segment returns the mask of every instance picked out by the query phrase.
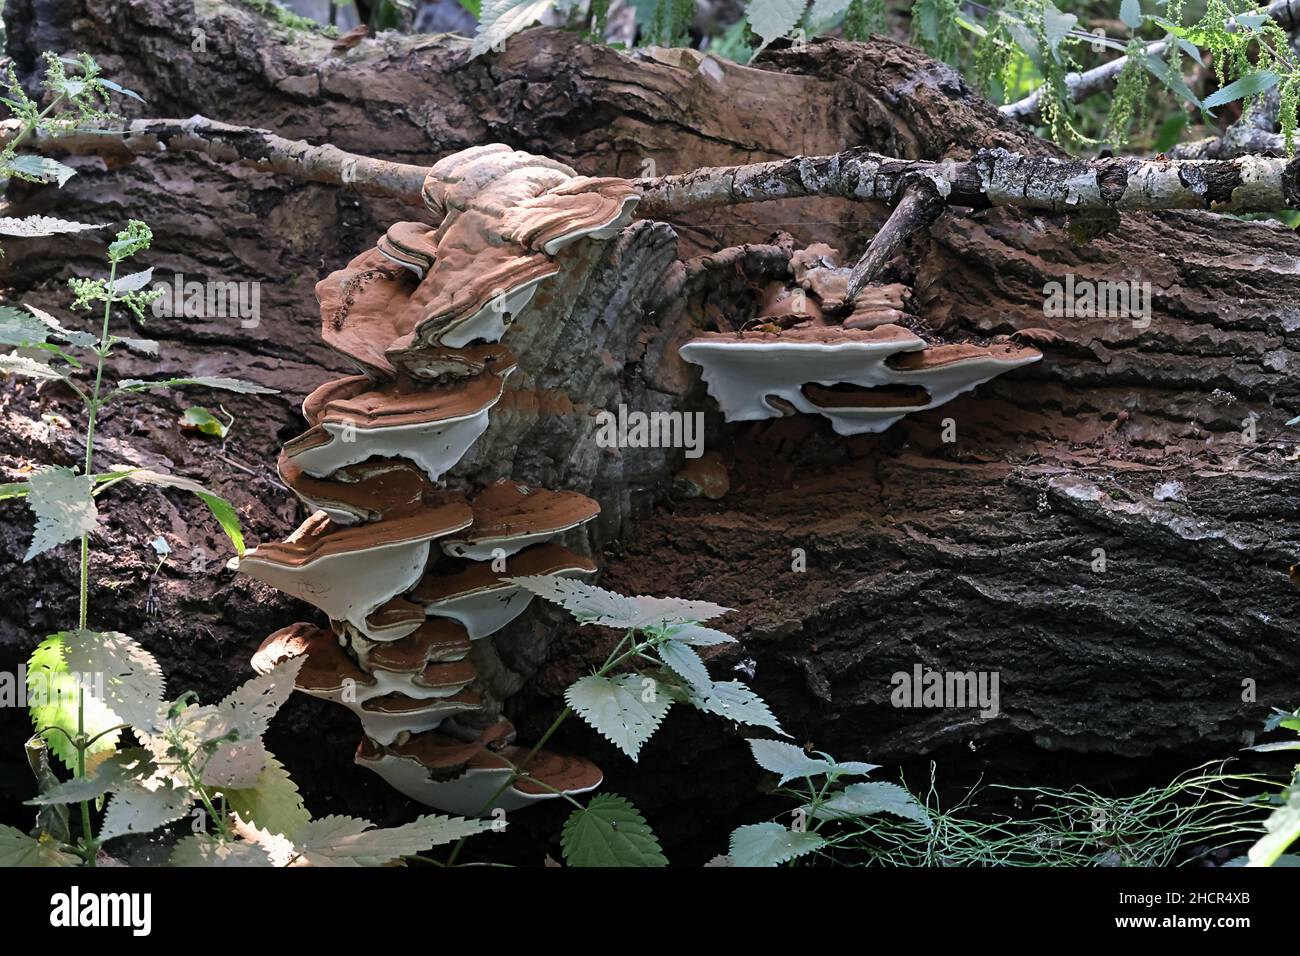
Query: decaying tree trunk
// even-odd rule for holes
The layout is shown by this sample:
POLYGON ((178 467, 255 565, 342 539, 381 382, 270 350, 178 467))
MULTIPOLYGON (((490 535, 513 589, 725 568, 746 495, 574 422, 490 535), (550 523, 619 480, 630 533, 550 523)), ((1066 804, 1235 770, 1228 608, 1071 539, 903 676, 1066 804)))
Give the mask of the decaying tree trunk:
MULTIPOLYGON (((629 592, 705 597, 739 609, 725 623, 742 640, 710 665, 746 670, 795 738, 841 756, 889 763, 935 753, 994 777, 1075 760, 1071 782, 1094 782, 1119 764, 1070 755, 1171 756, 1181 765, 1230 753, 1270 707, 1300 704, 1296 600, 1286 572, 1297 549, 1290 475, 1295 443, 1284 423, 1295 412, 1300 240, 1283 226, 1194 212, 1126 213, 1118 229, 1080 247, 1068 238, 1064 216, 1003 209, 947 211, 888 264, 883 275, 911 286, 918 328, 936 337, 970 340, 1035 328, 1045 359, 878 435, 838 438, 820 418, 726 425, 675 348, 693 332, 740 313, 762 275, 785 276, 789 249, 826 241, 854 262, 889 213, 885 205, 807 198, 687 210, 665 223, 639 222, 602 250, 598 286, 551 328, 516 327, 507 340, 524 361, 487 435, 454 475, 463 484, 504 476, 592 493, 604 509, 587 542, 605 563, 604 585, 629 592), (593 413, 622 404, 637 410, 704 410, 731 487, 721 500, 685 499, 672 481, 680 450, 598 448, 593 413), (891 675, 915 666, 1000 673, 1000 714, 891 707, 891 675), (1044 284, 1076 279, 1150 282, 1152 321, 1044 316, 1044 284), (1256 684, 1258 700, 1243 703, 1243 680, 1256 684)), ((888 40, 771 51, 747 68, 676 49, 622 53, 552 30, 517 37, 504 54, 470 62, 462 38, 383 36, 336 55, 322 37, 281 34, 239 4, 171 0, 8 0, 9 56, 29 75, 41 49, 93 52, 110 76, 145 95, 141 116, 205 116, 392 161, 425 165, 466 146, 494 141, 564 160, 585 173, 638 178, 863 147, 900 158, 961 160, 992 146, 1040 157, 1061 155, 972 93, 949 68, 888 40)), ((260 324, 243 329, 238 318, 152 319, 142 330, 163 341, 163 369, 251 378, 284 394, 227 401, 238 422, 225 448, 178 433, 178 408, 217 399, 179 394, 119 408, 105 421, 105 456, 200 476, 237 502, 251 539, 281 538, 301 517, 273 470, 279 444, 302 429, 296 405, 309 389, 347 367, 320 343, 312 285, 412 211, 398 203, 172 152, 128 161, 73 157, 80 174, 61 189, 20 189, 8 214, 48 213, 93 222, 146 219, 157 235, 148 259, 160 276, 260 282, 260 324)), ((227 570, 216 526, 189 502, 128 491, 102 530, 93 623, 135 633, 161 658, 172 687, 216 696, 247 674, 247 657, 268 632, 311 611, 227 570), (150 537, 162 533, 175 553, 152 583, 150 537)), ((600 760, 614 789, 634 797, 670 846, 745 820, 759 780, 737 733, 675 714, 633 769, 593 734, 573 726, 564 742, 600 760)), ((606 638, 539 608, 496 641, 499 660, 481 662, 507 692, 522 737, 534 736, 606 638)), ((410 807, 350 761, 351 715, 299 700, 287 707, 272 740, 318 812, 366 804, 379 817, 409 815, 410 807)), ((65 624, 75 572, 50 556, 22 565, 27 523, 10 515, 1 538, 6 660, 65 624)), ((10 297, 61 309, 66 277, 97 272, 100 239, 79 238, 7 244, 2 265, 10 297)), ((4 463, 75 459, 74 430, 40 420, 46 410, 73 408, 56 389, 7 382, 0 393, 4 463)), ((20 714, 5 713, 6 738, 22 734, 20 714)), ((682 851, 707 858, 717 843, 682 851)), ((131 359, 122 374, 153 371, 131 359)))

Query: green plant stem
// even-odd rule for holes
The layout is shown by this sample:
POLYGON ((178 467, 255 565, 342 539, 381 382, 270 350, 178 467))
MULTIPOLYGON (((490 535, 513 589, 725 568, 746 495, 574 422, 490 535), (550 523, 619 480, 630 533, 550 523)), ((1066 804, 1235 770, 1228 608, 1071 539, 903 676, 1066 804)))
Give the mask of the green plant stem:
MULTIPOLYGON (((633 632, 628 631, 610 653, 599 669, 595 672, 595 676, 602 677, 624 660, 640 652, 641 645, 636 644, 624 654, 622 650, 632 636, 633 632)), ((526 769, 539 751, 573 712, 567 705, 555 719, 519 764, 526 769)), ((516 768, 512 774, 484 804, 477 815, 481 816, 520 777, 520 771, 516 768)), ((454 865, 468 837, 461 837, 454 846, 447 860, 448 867, 454 865)))
MULTIPOLYGON (((113 260, 110 267, 110 274, 99 343, 97 350, 97 362, 94 388, 87 406, 87 426, 83 475, 92 475, 94 439, 105 360, 109 350, 108 341, 115 280, 118 262, 113 260)), ((88 624, 89 531, 81 535, 80 548, 78 629, 85 630, 88 624)), ((86 754, 89 744, 86 740, 84 726, 85 715, 84 688, 79 687, 77 713, 77 777, 84 778, 86 774, 86 754)), ((89 801, 80 801, 80 812, 83 842, 88 849, 93 849, 93 837, 89 801)), ((87 858, 88 865, 95 866, 94 855, 87 858)))

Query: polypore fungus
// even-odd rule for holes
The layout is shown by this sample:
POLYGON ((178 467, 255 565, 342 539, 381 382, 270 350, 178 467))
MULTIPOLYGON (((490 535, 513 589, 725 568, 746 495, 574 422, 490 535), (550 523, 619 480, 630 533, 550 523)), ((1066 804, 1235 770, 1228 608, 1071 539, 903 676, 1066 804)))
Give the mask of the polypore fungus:
POLYGON ((609 238, 627 224, 638 195, 625 180, 581 177, 562 163, 491 145, 449 156, 430 170, 422 193, 437 223, 396 222, 376 244, 316 284, 323 339, 365 373, 329 381, 310 394, 302 407, 310 429, 286 444, 277 466, 283 481, 314 513, 285 542, 261 544, 243 556, 241 571, 319 607, 330 619, 330 629, 300 623, 272 634, 253 657, 259 673, 290 657, 306 656, 296 684, 305 693, 344 705, 359 717, 364 735, 356 758, 407 795, 445 811, 470 814, 593 789, 602 778, 589 762, 540 751, 514 779, 529 750, 509 747, 515 731, 503 720, 469 744, 438 731, 448 717, 474 714, 476 725, 500 711, 500 702, 486 699, 471 655, 472 641, 489 637, 525 610, 533 595, 504 580, 509 575, 591 575, 597 567, 586 558, 546 541, 595 517, 600 506, 577 492, 553 491, 502 480, 468 502, 438 485, 486 429, 516 358, 497 340, 524 313, 539 283, 565 269, 562 251, 577 242, 609 238), (488 800, 506 782, 501 800, 488 800))
POLYGON ((928 348, 922 338, 899 326, 885 325, 866 330, 831 327, 801 327, 778 332, 704 333, 679 348, 683 359, 702 366, 707 389, 729 421, 769 419, 797 412, 821 414, 829 419, 836 434, 847 435, 883 431, 906 414, 938 406, 1007 370, 1039 360, 1041 352, 1009 342, 983 347, 962 345, 928 348))

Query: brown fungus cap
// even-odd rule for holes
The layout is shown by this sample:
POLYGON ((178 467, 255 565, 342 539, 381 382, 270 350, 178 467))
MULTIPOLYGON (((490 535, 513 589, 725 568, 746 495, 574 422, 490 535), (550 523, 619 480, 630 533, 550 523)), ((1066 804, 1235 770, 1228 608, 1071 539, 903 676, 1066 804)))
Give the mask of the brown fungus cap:
POLYGON ((409 512, 436 501, 437 489, 422 469, 402 459, 375 458, 337 470, 327 479, 313 477, 298 468, 286 454, 282 453, 277 464, 277 470, 283 482, 312 510, 325 510, 333 520, 343 523, 369 522, 409 512))
POLYGON ((306 658, 295 682, 298 689, 308 693, 328 693, 341 690, 349 680, 359 687, 374 684, 374 679, 359 667, 340 645, 336 636, 331 632, 307 623, 298 623, 274 632, 264 641, 252 657, 252 667, 259 673, 267 673, 283 661, 302 656, 306 658))
POLYGON ((597 568, 590 559, 557 545, 545 544, 527 549, 507 559, 503 571, 494 571, 489 563, 471 562, 462 570, 452 573, 427 573, 410 595, 413 600, 428 605, 466 595, 501 589, 515 589, 516 585, 505 579, 513 577, 555 574, 567 571, 594 574, 597 568))
POLYGON ((317 283, 315 290, 320 307, 322 339, 334 350, 350 358, 363 368, 381 376, 394 374, 395 370, 384 354, 386 347, 404 332, 393 324, 420 281, 410 271, 387 258, 377 249, 371 249, 357 256, 342 269, 333 272, 317 283))
POLYGON ((497 545, 510 554, 523 545, 569 530, 596 517, 601 510, 598 502, 575 491, 552 491, 502 478, 481 492, 473 501, 474 521, 468 533, 443 542, 443 550, 453 556, 484 560, 492 558, 491 550, 497 545))

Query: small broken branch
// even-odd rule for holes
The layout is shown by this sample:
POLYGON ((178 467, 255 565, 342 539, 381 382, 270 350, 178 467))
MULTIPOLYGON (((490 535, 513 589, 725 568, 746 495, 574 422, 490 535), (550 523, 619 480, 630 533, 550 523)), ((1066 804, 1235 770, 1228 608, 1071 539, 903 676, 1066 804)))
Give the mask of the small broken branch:
MULTIPOLYGON (((1151 160, 1111 158, 1088 161, 1026 156, 1001 149, 981 150, 970 160, 934 162, 896 159, 855 147, 840 153, 702 170, 633 182, 644 194, 636 213, 643 218, 664 218, 705 207, 817 196, 892 203, 905 185, 924 177, 945 205, 978 208, 1005 206, 1065 212, 1093 209, 1146 210, 1196 208, 1238 212, 1273 212, 1283 208, 1300 208, 1300 160, 1248 156, 1218 160, 1151 160)), ((224 124, 197 116, 189 119, 136 120, 119 128, 69 130, 35 136, 30 142, 43 153, 97 154, 121 159, 183 150, 301 180, 339 185, 419 206, 426 167, 365 157, 333 147, 285 139, 267 131, 224 124)), ((0 123, 0 145, 13 135, 15 124, 0 123)))
MULTIPOLYGON (((429 167, 391 162, 352 154, 331 145, 315 146, 305 142, 286 139, 266 130, 237 126, 195 116, 188 119, 134 120, 122 126, 37 133, 25 141, 43 153, 62 151, 75 155, 98 155, 128 161, 136 156, 178 151, 199 153, 219 162, 237 164, 264 171, 276 172, 299 180, 349 186, 359 192, 395 198, 420 205, 421 187, 429 167)), ((8 142, 21 126, 16 120, 0 122, 0 146, 8 142)))
MULTIPOLYGON (((1085 72, 1067 74, 1065 81, 1071 102, 1079 102, 1110 87, 1128 63, 1128 56, 1124 55, 1085 72)), ((1028 96, 999 108, 1002 115, 1027 124, 1038 121, 1041 98, 1041 88, 1028 96)), ((1285 29, 1291 31, 1300 26, 1300 0, 1275 0, 1264 10, 1285 29)), ((1169 45, 1164 39, 1147 44, 1143 52, 1146 56, 1162 56, 1169 45)))
POLYGON ((871 282, 911 234, 932 224, 944 210, 945 205, 933 182, 923 177, 919 177, 904 189, 902 195, 888 219, 871 241, 865 253, 851 271, 844 299, 851 303, 865 286, 871 282))

